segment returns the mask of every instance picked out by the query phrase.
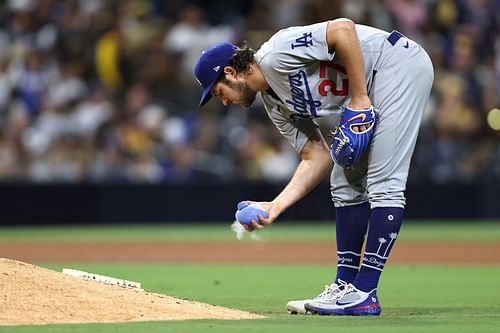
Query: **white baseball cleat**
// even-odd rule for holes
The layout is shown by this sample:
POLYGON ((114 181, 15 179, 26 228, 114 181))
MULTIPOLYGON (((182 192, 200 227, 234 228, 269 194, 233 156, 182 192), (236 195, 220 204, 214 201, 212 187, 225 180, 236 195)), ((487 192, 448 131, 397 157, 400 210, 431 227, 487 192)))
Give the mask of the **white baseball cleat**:
POLYGON ((357 316, 380 315, 381 309, 376 291, 376 288, 369 292, 364 292, 358 289, 351 284, 349 284, 342 292, 337 295, 336 299, 322 300, 313 300, 305 304, 305 309, 313 314, 330 315, 350 315, 357 316))
POLYGON ((343 281, 339 279, 339 284, 335 283, 329 284, 331 285, 326 285, 324 291, 314 298, 312 299, 301 300, 297 300, 289 301, 286 306, 287 310, 290 314, 312 314, 312 312, 306 309, 305 304, 315 301, 326 301, 337 299, 339 293, 344 289, 347 284, 343 281))

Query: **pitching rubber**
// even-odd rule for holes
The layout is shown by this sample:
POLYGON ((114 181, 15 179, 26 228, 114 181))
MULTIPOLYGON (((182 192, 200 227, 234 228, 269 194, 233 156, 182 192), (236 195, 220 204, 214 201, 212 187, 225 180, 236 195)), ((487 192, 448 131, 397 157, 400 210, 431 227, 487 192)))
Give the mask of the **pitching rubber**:
POLYGON ((78 277, 82 277, 88 280, 99 282, 111 285, 115 285, 127 288, 135 289, 136 290, 143 291, 139 282, 130 281, 122 279, 119 279, 102 275, 71 269, 64 268, 62 273, 71 276, 78 277))

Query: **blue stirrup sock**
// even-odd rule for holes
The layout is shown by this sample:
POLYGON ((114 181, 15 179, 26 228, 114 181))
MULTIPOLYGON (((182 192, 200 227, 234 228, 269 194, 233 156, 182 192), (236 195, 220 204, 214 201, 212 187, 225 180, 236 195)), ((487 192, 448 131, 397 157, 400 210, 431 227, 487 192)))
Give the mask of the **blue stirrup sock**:
POLYGON ((348 283, 353 282, 359 269, 362 248, 368 224, 369 210, 369 204, 366 202, 360 204, 336 208, 336 233, 337 255, 337 273, 335 279, 335 283, 339 284, 339 279, 348 283))
POLYGON ((402 223, 404 210, 403 208, 389 207, 373 208, 372 211, 367 238, 366 245, 361 267, 352 284, 360 290, 365 292, 369 292, 377 287, 383 269, 393 247, 399 232, 402 223))

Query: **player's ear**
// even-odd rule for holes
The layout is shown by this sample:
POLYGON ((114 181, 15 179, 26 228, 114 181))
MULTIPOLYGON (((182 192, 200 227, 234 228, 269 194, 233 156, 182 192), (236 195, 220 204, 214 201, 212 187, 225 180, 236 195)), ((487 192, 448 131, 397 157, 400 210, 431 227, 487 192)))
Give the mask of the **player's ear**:
POLYGON ((235 69, 234 68, 230 66, 225 66, 227 67, 224 67, 223 71, 226 77, 227 80, 228 78, 229 77, 236 77, 237 73, 235 69))

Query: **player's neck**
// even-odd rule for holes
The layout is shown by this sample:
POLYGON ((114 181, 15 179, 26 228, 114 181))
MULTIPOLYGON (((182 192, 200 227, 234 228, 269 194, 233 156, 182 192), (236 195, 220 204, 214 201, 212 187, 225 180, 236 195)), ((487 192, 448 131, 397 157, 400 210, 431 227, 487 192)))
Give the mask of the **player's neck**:
POLYGON ((270 87, 265 78, 259 67, 256 63, 252 63, 254 64, 251 64, 251 68, 250 72, 247 77, 250 87, 257 91, 265 91, 269 89, 270 87))

